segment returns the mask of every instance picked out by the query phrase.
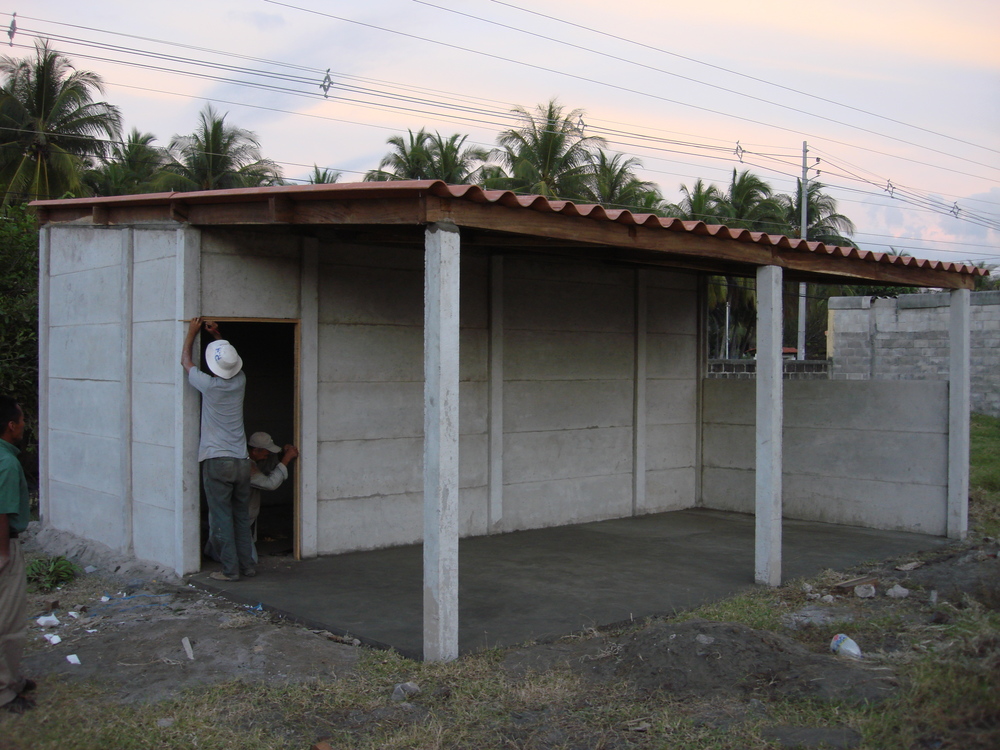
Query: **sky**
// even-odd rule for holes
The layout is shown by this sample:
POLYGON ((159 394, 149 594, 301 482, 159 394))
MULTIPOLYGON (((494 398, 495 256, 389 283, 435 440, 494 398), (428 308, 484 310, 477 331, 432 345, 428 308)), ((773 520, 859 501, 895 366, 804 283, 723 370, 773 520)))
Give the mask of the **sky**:
POLYGON ((1000 4, 993 0, 840 0, 836 4, 782 0, 715 0, 709 5, 669 0, 632 0, 626 4, 585 0, 174 0, 166 5, 120 0, 35 0, 30 4, 0 2, 0 28, 17 12, 17 31, 4 53, 15 58, 31 54, 36 37, 46 38, 79 69, 95 71, 105 79, 105 99, 121 109, 126 127, 156 134, 158 146, 193 130, 206 102, 227 115, 227 122, 255 132, 265 156, 279 163, 287 180, 304 180, 316 165, 342 172, 341 181, 360 180, 389 150, 385 139, 411 129, 468 135, 467 145, 494 146, 498 132, 517 125, 513 107, 533 108, 555 98, 568 109, 583 109, 584 133, 605 137, 608 149, 641 160, 640 176, 657 184, 668 201, 680 200, 680 187, 700 179, 724 187, 735 170, 749 169, 785 193, 794 191, 806 148, 809 179, 818 179, 858 227, 854 239, 861 249, 958 262, 1000 263, 1000 4))

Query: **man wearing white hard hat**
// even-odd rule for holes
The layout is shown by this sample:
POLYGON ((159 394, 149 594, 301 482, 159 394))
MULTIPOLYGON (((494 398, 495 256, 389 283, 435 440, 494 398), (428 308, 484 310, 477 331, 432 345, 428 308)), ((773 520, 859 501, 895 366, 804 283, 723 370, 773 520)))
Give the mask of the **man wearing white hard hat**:
POLYGON ((188 382, 202 394, 201 427, 199 448, 202 482, 209 510, 209 547, 214 550, 222 564, 222 572, 213 572, 210 577, 217 580, 238 581, 241 576, 250 577, 255 575, 249 508, 251 495, 250 476, 251 471, 243 420, 243 407, 246 383, 242 360, 234 347, 221 336, 217 324, 199 317, 191 319, 181 356, 181 363, 188 375, 188 382), (206 349, 206 362, 212 374, 201 372, 192 359, 192 345, 204 321, 205 330, 215 338, 206 349))

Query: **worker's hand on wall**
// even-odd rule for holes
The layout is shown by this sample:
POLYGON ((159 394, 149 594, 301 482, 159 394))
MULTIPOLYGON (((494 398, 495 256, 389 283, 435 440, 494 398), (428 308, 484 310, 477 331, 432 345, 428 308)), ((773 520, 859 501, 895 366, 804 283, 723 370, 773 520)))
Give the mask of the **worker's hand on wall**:
POLYGON ((283 447, 283 455, 281 460, 286 466, 300 454, 298 450, 294 445, 288 444, 283 447))
POLYGON ((217 322, 208 320, 207 319, 204 323, 206 331, 212 335, 216 340, 220 340, 222 337, 220 332, 218 326, 217 322))

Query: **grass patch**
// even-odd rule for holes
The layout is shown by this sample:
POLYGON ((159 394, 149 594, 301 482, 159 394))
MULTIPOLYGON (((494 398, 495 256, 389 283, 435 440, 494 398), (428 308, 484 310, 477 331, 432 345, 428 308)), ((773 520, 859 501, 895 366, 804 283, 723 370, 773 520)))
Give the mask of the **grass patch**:
POLYGON ((1000 419, 974 413, 971 417, 970 438, 970 524, 976 533, 995 538, 1000 537, 1000 419))

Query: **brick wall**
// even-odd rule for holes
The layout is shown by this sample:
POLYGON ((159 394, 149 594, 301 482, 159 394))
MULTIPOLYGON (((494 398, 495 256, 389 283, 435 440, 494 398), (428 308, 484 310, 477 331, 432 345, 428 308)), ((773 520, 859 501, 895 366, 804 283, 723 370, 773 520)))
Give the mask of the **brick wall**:
MULTIPOLYGON (((902 295, 896 299, 873 299, 866 297, 839 297, 829 299, 828 352, 831 364, 830 378, 836 380, 947 380, 949 367, 949 293, 902 295)), ((970 371, 972 411, 1000 417, 1000 291, 971 293, 971 354, 970 371)))

